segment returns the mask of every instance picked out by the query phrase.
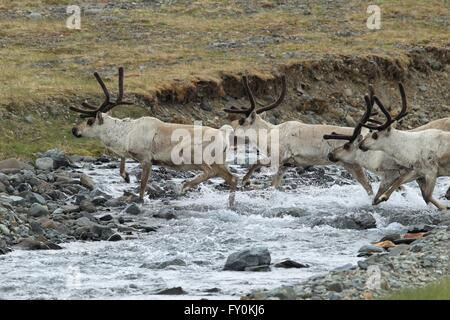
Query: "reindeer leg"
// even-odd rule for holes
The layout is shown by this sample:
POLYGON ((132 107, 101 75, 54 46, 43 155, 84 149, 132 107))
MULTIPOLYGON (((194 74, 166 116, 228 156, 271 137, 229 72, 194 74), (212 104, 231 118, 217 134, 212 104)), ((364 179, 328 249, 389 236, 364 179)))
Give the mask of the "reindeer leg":
POLYGON ((250 185, 251 183, 250 179, 254 172, 258 169, 262 167, 263 166, 258 160, 258 162, 252 165, 249 170, 243 178, 243 180, 242 182, 244 187, 246 187, 250 185))
POLYGON ((126 170, 125 163, 126 159, 123 157, 121 157, 120 160, 120 176, 124 179, 126 183, 130 183, 130 178, 128 172, 126 170))
POLYGON ((371 185, 362 167, 343 163, 343 167, 361 184, 369 196, 373 196, 373 190, 371 185))
POLYGON ((284 174, 287 168, 285 166, 281 165, 280 166, 277 171, 277 173, 273 176, 272 183, 272 187, 276 188, 280 187, 281 184, 283 179, 284 174))
POLYGON ((150 174, 152 166, 152 164, 150 163, 143 163, 145 162, 141 163, 142 167, 141 183, 140 190, 140 197, 141 201, 143 201, 146 189, 147 184, 150 174))
POLYGON ((382 184, 380 184, 380 188, 378 192, 373 201, 373 205, 376 205, 384 201, 387 201, 390 197, 394 191, 395 191, 402 186, 401 185, 407 182, 411 181, 416 177, 416 173, 415 172, 411 170, 406 173, 401 175, 393 180, 391 180, 387 182, 384 180, 385 182, 382 181, 382 184), (381 194, 379 193, 382 192, 381 194))
POLYGON ((226 183, 230 186, 230 194, 228 204, 229 207, 233 208, 235 205, 235 192, 237 188, 237 185, 238 181, 237 177, 230 173, 229 169, 224 165, 217 165, 215 168, 216 174, 224 179, 226 183))
POLYGON ((416 180, 419 184, 424 201, 428 204, 430 203, 430 202, 440 210, 447 210, 448 206, 444 205, 434 198, 432 194, 434 190, 436 182, 437 176, 435 175, 426 175, 424 178, 416 180))
POLYGON ((214 171, 212 169, 209 165, 202 165, 200 170, 203 170, 203 173, 188 181, 184 183, 183 187, 181 192, 184 193, 188 190, 193 188, 197 186, 199 184, 209 179, 215 175, 214 171))

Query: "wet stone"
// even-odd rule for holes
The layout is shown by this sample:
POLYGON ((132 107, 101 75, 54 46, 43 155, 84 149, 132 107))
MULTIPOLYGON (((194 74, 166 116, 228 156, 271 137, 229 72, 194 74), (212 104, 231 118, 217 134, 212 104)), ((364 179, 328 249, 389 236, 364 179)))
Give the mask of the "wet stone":
POLYGON ((143 263, 145 264, 141 265, 141 268, 154 269, 164 269, 170 266, 185 266, 187 265, 185 261, 181 259, 173 259, 171 260, 166 261, 162 262, 150 263, 143 263))
POLYGON ((125 210, 126 213, 134 215, 137 215, 141 213, 141 211, 140 206, 135 203, 131 203, 133 204, 128 205, 125 210))
POLYGON ((376 246, 370 245, 365 245, 358 250, 358 257, 370 256, 371 255, 375 253, 381 253, 386 251, 382 248, 376 246))
POLYGON ((183 287, 174 287, 172 288, 164 289, 156 293, 156 294, 161 295, 182 295, 187 293, 181 288, 183 287))
POLYGON ((228 257, 223 270, 243 271, 247 268, 261 266, 270 265, 271 259, 270 253, 267 248, 261 247, 254 248, 248 249, 233 253, 228 257))
POLYGON ((278 268, 308 268, 309 266, 310 265, 300 263, 289 259, 284 261, 283 261, 276 264, 274 266, 278 268))
POLYGON ((107 239, 107 241, 121 241, 122 239, 122 237, 120 236, 121 235, 116 233, 114 234, 107 239))
POLYGON ((271 271, 271 269, 269 265, 261 265, 257 266, 245 267, 244 271, 253 272, 267 272, 271 271))
POLYGON ((99 220, 102 221, 109 221, 113 220, 113 219, 112 215, 108 214, 105 215, 100 217, 99 220))

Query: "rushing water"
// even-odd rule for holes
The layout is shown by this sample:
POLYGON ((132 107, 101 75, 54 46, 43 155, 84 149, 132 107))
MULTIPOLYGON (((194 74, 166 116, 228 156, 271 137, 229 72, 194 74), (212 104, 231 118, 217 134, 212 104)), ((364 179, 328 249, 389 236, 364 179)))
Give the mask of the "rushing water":
MULTIPOLYGON (((228 192, 215 187, 221 180, 203 184, 199 190, 169 201, 149 200, 143 205, 144 213, 136 218, 139 222, 160 226, 157 232, 136 234, 134 239, 117 242, 77 242, 62 244, 64 250, 54 251, 16 251, 0 257, 0 298, 8 299, 21 298, 29 299, 38 298, 82 299, 105 298, 161 299, 170 298, 223 298, 236 299, 254 289, 273 288, 285 284, 292 284, 343 265, 357 262, 356 253, 361 246, 378 239, 385 233, 402 229, 399 223, 387 224, 382 217, 383 212, 418 211, 428 214, 434 210, 426 207, 415 184, 408 184, 404 192, 394 194, 390 201, 374 208, 370 204, 370 199, 361 187, 344 176, 341 170, 330 166, 323 175, 328 179, 319 183, 308 183, 308 171, 299 177, 292 169, 286 180, 291 190, 279 191, 263 188, 251 191, 239 191, 236 195, 236 208, 232 210, 226 207, 228 192), (268 246, 274 264, 287 258, 308 264, 311 268, 295 269, 272 268, 271 272, 242 272, 222 271, 226 259, 232 252, 252 246, 268 246), (312 226, 306 218, 362 212, 369 212, 377 218, 377 228, 368 230, 337 229, 330 226, 312 226), (186 266, 171 266, 164 269, 153 269, 142 267, 143 263, 166 262, 176 258, 186 261, 186 266), (156 295, 160 290, 180 286, 188 293, 180 296, 156 295), (171 209, 178 219, 168 220, 151 218, 152 213, 171 209), (291 209, 298 214, 285 214, 291 209)), ((122 182, 115 169, 85 169, 97 182, 116 196, 131 187, 122 182)), ((442 195, 450 179, 440 179, 435 193, 442 195)), ((182 179, 175 179, 174 183, 178 185, 182 179)), ((258 178, 268 179, 261 173, 258 178)), ((238 169, 241 176, 243 171, 238 169)))

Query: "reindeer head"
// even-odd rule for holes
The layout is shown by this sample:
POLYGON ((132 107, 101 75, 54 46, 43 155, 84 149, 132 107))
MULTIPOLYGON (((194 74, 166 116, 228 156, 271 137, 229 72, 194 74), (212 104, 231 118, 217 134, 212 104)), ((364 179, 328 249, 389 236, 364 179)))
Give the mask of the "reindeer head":
POLYGON ((330 152, 328 155, 328 159, 333 162, 343 161, 347 163, 353 163, 355 160, 357 154, 355 153, 359 150, 359 146, 364 137, 361 134, 362 128, 364 123, 368 121, 376 121, 369 118, 377 113, 372 113, 372 109, 374 102, 374 91, 373 87, 369 84, 369 95, 365 95, 364 98, 366 107, 366 111, 356 125, 351 136, 347 135, 338 134, 334 132, 328 135, 324 135, 323 138, 326 140, 343 140, 348 142, 330 152))
POLYGON ((378 125, 370 125, 363 122, 363 126, 371 130, 370 131, 359 144, 359 148, 364 151, 373 150, 383 150, 383 147, 387 144, 392 131, 395 129, 395 124, 400 120, 407 115, 407 103, 405 91, 403 85, 399 82, 399 88, 401 96, 402 104, 402 108, 400 112, 397 116, 393 117, 391 115, 378 98, 379 97, 374 96, 374 101, 379 107, 386 118, 386 122, 378 125))
POLYGON ((260 124, 265 123, 265 121, 262 116, 263 113, 273 109, 280 105, 284 99, 286 94, 286 80, 285 75, 281 76, 282 86, 282 90, 280 95, 277 100, 270 104, 265 106, 260 103, 256 101, 250 88, 248 82, 247 76, 243 76, 242 79, 244 90, 250 102, 250 107, 246 109, 240 109, 233 107, 229 109, 225 109, 223 110, 229 114, 228 118, 231 122, 231 126, 235 129, 239 127, 246 128, 258 128, 260 124), (260 108, 256 109, 256 104, 263 105, 260 108))
POLYGON ((96 137, 100 128, 104 123, 104 114, 109 112, 115 107, 119 105, 129 105, 133 102, 122 101, 123 95, 123 85, 124 71, 123 67, 119 67, 119 93, 115 101, 111 101, 111 96, 106 86, 98 73, 94 71, 94 76, 101 87, 105 96, 104 102, 98 107, 96 107, 86 102, 81 103, 84 109, 79 109, 74 107, 70 107, 71 110, 80 113, 80 118, 88 119, 72 128, 72 132, 74 136, 78 138, 83 137, 96 137))

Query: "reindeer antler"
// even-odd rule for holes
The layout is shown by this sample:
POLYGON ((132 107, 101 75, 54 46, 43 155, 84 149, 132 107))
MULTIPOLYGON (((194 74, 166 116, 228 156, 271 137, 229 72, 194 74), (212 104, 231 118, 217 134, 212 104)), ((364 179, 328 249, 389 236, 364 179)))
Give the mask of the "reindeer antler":
POLYGON ((334 139, 332 140, 348 140, 350 143, 356 140, 360 134, 364 123, 368 121, 372 114, 372 108, 373 106, 370 89, 369 91, 369 95, 365 95, 364 98, 366 106, 366 111, 358 122, 353 131, 352 135, 346 135, 338 134, 334 132, 332 134, 322 136, 326 140, 334 139))
MULTIPOLYGON (((377 96, 373 97, 374 101, 379 107, 383 114, 385 115, 386 119, 385 123, 375 126, 367 124, 363 124, 363 126, 373 130, 381 131, 386 129, 392 125, 395 122, 400 120, 407 115, 407 102, 406 95, 403 84, 399 82, 399 89, 401 96, 402 104, 402 108, 400 112, 396 117, 392 117, 388 110, 387 110, 377 96)), ((366 122, 370 121, 376 123, 380 123, 371 119, 367 119, 366 122)))
POLYGON ((84 118, 91 117, 95 117, 98 112, 101 112, 105 113, 109 111, 113 108, 119 105, 130 105, 134 103, 127 101, 123 101, 124 89, 124 68, 120 66, 119 71, 119 92, 117 97, 115 101, 111 101, 111 96, 104 82, 98 73, 99 72, 94 72, 94 76, 102 89, 105 96, 105 99, 102 104, 98 107, 96 107, 86 102, 83 102, 82 105, 85 109, 81 109, 74 107, 70 107, 71 110, 80 113, 80 117, 84 118))
POLYGON ((250 102, 250 107, 246 109, 239 109, 235 108, 225 109, 223 110, 228 113, 244 114, 247 118, 255 109, 257 114, 264 112, 274 109, 282 103, 286 95, 287 89, 286 79, 285 74, 281 76, 282 89, 281 93, 277 99, 272 103, 266 106, 256 109, 256 103, 257 104, 262 105, 261 103, 257 102, 249 86, 248 81, 248 77, 243 75, 242 80, 244 89, 250 102))

